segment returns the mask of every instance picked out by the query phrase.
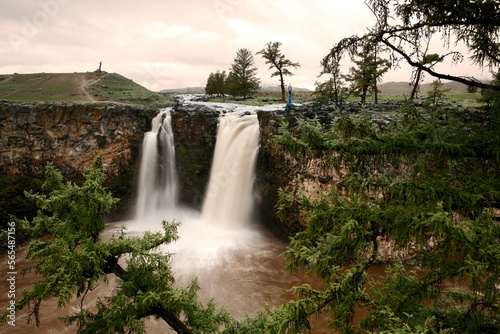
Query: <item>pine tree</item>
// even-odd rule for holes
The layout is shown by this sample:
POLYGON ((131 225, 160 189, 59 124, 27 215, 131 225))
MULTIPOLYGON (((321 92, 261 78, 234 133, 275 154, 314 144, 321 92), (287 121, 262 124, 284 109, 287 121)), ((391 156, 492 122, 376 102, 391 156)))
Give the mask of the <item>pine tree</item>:
POLYGON ((338 60, 332 57, 333 58, 326 59, 321 62, 322 70, 319 76, 326 74, 331 76, 327 81, 320 83, 316 83, 316 88, 314 93, 316 96, 316 100, 321 103, 324 102, 333 101, 336 106, 345 102, 345 101, 349 96, 349 88, 345 85, 344 78, 340 71, 340 64, 338 60))
POLYGON ((257 92, 260 88, 260 79, 257 78, 257 68, 255 67, 253 55, 248 49, 239 49, 232 65, 231 64, 231 69, 227 79, 227 91, 229 94, 243 96, 244 100, 251 94, 257 92))
POLYGON ((80 333, 102 333, 131 332, 144 333, 144 319, 149 316, 161 317, 176 333, 219 332, 233 321, 226 311, 216 306, 211 299, 205 306, 197 300, 198 283, 195 279, 188 288, 176 287, 170 264, 170 256, 152 250, 163 244, 167 244, 177 239, 176 231, 178 223, 163 222, 164 233, 147 232, 141 237, 127 237, 122 229, 118 237, 113 236, 110 241, 102 241, 101 234, 105 229, 104 216, 117 201, 103 186, 104 176, 101 159, 98 155, 92 169, 86 171, 84 184, 80 186, 70 182, 63 183, 61 174, 49 163, 46 168, 46 180, 42 188, 47 194, 27 193, 27 197, 37 205, 40 211, 32 221, 18 221, 18 226, 29 232, 34 239, 29 244, 27 256, 34 264, 34 270, 42 278, 34 283, 31 290, 23 290, 21 299, 16 302, 16 310, 28 307, 30 311, 28 321, 35 319, 37 326, 41 321, 39 312, 43 301, 55 297, 59 307, 64 307, 75 297, 82 299, 77 313, 64 319, 67 324, 77 324, 80 333), (100 298, 94 311, 83 307, 86 294, 101 282, 108 283, 108 274, 114 274, 119 281, 119 285, 112 295, 100 298), (126 267, 121 264, 122 260, 126 261, 126 267), (46 235, 50 238, 36 239, 46 235))
POLYGON ((285 92, 284 75, 291 76, 294 74, 287 68, 291 67, 296 68, 300 67, 300 63, 294 63, 285 57, 285 55, 280 51, 281 42, 270 42, 266 44, 265 48, 256 53, 259 54, 266 60, 266 64, 270 64, 269 69, 275 69, 275 72, 271 73, 271 77, 279 76, 281 92, 282 92, 282 101, 286 103, 285 92))
POLYGON ((205 93, 211 96, 216 94, 216 90, 215 75, 213 72, 211 72, 207 80, 207 82, 205 88, 205 93))
POLYGON ((226 93, 226 72, 224 71, 220 72, 218 69, 217 72, 215 74, 215 91, 217 95, 217 96, 221 96, 224 97, 226 93))
POLYGON ((366 34, 362 36, 355 35, 344 38, 334 45, 329 53, 325 58, 333 57, 340 58, 346 53, 352 58, 361 44, 371 40, 375 40, 386 47, 390 53, 388 57, 393 65, 397 66, 402 61, 438 79, 455 81, 470 86, 485 89, 500 89, 500 87, 483 82, 473 76, 483 72, 483 66, 496 73, 500 62, 500 47, 498 41, 500 30, 500 3, 496 0, 480 0, 476 1, 462 0, 451 1, 447 0, 407 0, 401 1, 369 0, 365 3, 373 14, 375 25, 366 29, 366 34), (444 73, 433 67, 433 63, 426 64, 421 61, 426 52, 429 36, 441 35, 442 45, 449 51, 439 57, 444 61, 449 59, 449 65, 459 65, 467 56, 479 67, 461 66, 462 75, 453 75, 446 71, 447 66, 441 66, 441 70, 445 69, 444 73), (459 48, 453 50, 457 45, 466 46, 468 55, 463 53, 459 48))
POLYGON ((216 73, 211 72, 209 76, 205 87, 205 93, 211 95, 221 96, 224 97, 226 93, 226 72, 224 71, 220 72, 218 69, 216 73))
POLYGON ((362 45, 361 51, 357 54, 359 58, 352 61, 357 65, 350 68, 350 73, 345 77, 347 81, 351 82, 351 89, 353 93, 361 95, 361 104, 365 104, 367 93, 372 92, 375 96, 375 103, 377 103, 378 85, 383 74, 389 70, 389 64, 387 60, 380 59, 377 55, 376 43, 372 41, 368 41, 362 45))

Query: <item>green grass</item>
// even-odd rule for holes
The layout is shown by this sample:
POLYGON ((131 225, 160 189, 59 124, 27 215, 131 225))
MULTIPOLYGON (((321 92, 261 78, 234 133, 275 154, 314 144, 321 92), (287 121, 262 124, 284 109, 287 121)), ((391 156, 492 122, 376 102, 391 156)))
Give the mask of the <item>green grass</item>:
MULTIPOLYGON (((448 102, 454 104, 454 105, 459 104, 464 107, 477 107, 483 105, 483 103, 477 101, 481 97, 481 93, 445 93, 448 102)), ((401 94, 397 95, 385 94, 379 94, 378 98, 380 103, 394 101, 403 101, 409 98, 409 95, 405 95, 401 94)), ((374 102, 374 97, 370 96, 367 100, 369 102, 374 102)), ((356 101, 360 101, 360 98, 350 98, 350 100, 356 101)), ((423 95, 419 95, 419 99, 423 97, 424 98, 428 95, 424 94, 423 95)))
POLYGON ((81 93, 78 91, 79 85, 72 75, 68 74, 49 74, 42 73, 38 74, 26 74, 0 75, 0 100, 5 100, 13 102, 59 101, 62 101, 75 99, 79 101, 81 93))
POLYGON ((151 91, 135 83, 131 80, 118 74, 109 74, 101 79, 97 82, 91 85, 86 88, 89 93, 94 96, 94 98, 100 101, 107 101, 112 100, 120 102, 129 103, 133 102, 138 103, 164 103, 169 101, 165 96, 151 91))
MULTIPOLYGON (((220 97, 213 98, 211 102, 223 102, 259 106, 270 104, 281 104, 281 92, 277 92, 259 91, 250 98, 246 99, 239 97, 235 98, 229 97, 224 98, 220 97)), ((479 93, 444 93, 450 103, 454 101, 454 105, 459 104, 464 107, 476 107, 483 104, 477 101, 481 94, 479 93)), ((379 94, 378 99, 379 103, 392 102, 401 102, 409 98, 409 95, 399 94, 379 94)), ((294 92, 292 96, 292 103, 301 103, 314 101, 314 97, 313 92, 294 92)), ((361 98, 357 96, 350 96, 347 100, 347 102, 360 102, 361 98)), ((370 103, 374 103, 374 96, 368 95, 366 100, 370 103)), ((286 93, 286 98, 288 102, 288 93, 286 93)), ((425 97, 427 95, 425 94, 419 96, 425 97)))
POLYGON ((0 100, 11 102, 62 102, 87 103, 103 103, 144 104, 173 103, 169 98, 149 90, 127 78, 115 73, 97 72, 82 73, 48 73, 26 74, 14 74, 0 75, 0 100))
MULTIPOLYGON (((262 106, 270 104, 280 104, 284 103, 281 99, 281 92, 277 91, 260 91, 253 94, 251 98, 244 99, 240 97, 232 98, 234 97, 225 97, 227 98, 217 97, 211 99, 211 102, 222 102, 258 106, 262 106)), ((312 92, 294 92, 292 95, 292 103, 301 103, 308 102, 312 101, 312 92)), ((285 95, 287 102, 288 100, 288 91, 285 95)))
MULTIPOLYGON (((26 74, 10 74, 0 75, 0 101, 5 100, 11 102, 59 102, 63 101, 79 103, 112 103, 135 104, 173 104, 172 100, 165 96, 149 90, 127 78, 115 73, 97 72, 82 73, 48 73, 26 74)), ((280 91, 261 91, 256 93, 250 98, 245 100, 239 97, 235 99, 231 97, 213 99, 214 102, 222 102, 261 106, 268 104, 278 104, 282 103, 280 91)), ((446 93, 450 102, 455 101, 454 105, 459 104, 464 107, 482 105, 476 101, 480 95, 479 93, 468 93, 456 94, 446 93)), ((313 92, 293 92, 292 103, 296 104, 313 101, 314 97, 313 92)), ((379 94, 379 102, 398 101, 403 101, 408 95, 379 94)), ((348 101, 360 102, 360 97, 351 96, 348 101)), ((374 96, 367 96, 367 102, 374 102, 374 96)), ((288 100, 288 92, 286 92, 286 100, 288 100)))

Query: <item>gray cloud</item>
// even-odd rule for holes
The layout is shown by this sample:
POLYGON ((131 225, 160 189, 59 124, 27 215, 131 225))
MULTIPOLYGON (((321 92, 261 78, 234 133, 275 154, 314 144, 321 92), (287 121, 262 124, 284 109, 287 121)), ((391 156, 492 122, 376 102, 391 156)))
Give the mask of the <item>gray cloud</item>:
MULTIPOLYGON (((365 27, 374 23, 371 14, 361 0, 344 1, 312 0, 306 2, 297 0, 186 0, 176 1, 152 0, 140 2, 128 0, 85 1, 71 0, 3 0, 0 4, 0 73, 59 72, 92 71, 103 61, 103 69, 109 72, 118 72, 151 89, 157 89, 190 86, 203 86, 210 72, 228 69, 238 49, 245 47, 257 53, 268 41, 281 41, 284 54, 293 61, 300 62, 301 68, 294 71, 295 76, 286 79, 294 85, 312 88, 319 72, 319 62, 328 53, 330 46, 341 38, 365 31, 365 27)), ((263 84, 276 84, 262 59, 257 55, 255 59, 263 84)), ((387 75, 386 80, 408 80, 410 73, 409 68, 387 75)))

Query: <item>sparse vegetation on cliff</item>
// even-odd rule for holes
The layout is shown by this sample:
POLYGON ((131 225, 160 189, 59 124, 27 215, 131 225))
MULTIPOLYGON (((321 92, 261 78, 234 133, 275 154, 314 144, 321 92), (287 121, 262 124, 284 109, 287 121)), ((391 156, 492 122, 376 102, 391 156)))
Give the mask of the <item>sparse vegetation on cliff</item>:
POLYGON ((256 328, 269 333, 292 333, 307 332, 310 328, 310 318, 326 315, 330 327, 340 333, 497 333, 500 329, 499 303, 500 299, 500 226, 498 222, 500 205, 500 138, 498 105, 481 110, 457 111, 443 109, 440 104, 443 94, 436 83, 425 104, 428 108, 425 113, 419 111, 411 104, 402 109, 398 120, 381 129, 363 115, 340 115, 327 129, 317 121, 298 120, 293 128, 283 123, 280 135, 275 138, 276 150, 288 152, 305 166, 310 166, 317 159, 323 159, 323 174, 336 173, 342 176, 336 186, 313 197, 295 188, 281 189, 278 213, 284 224, 302 222, 304 230, 293 236, 285 254, 290 272, 301 270, 322 280, 325 288, 317 290, 307 285, 294 287, 298 299, 272 309, 265 308, 255 319, 249 319, 239 328, 256 328), (387 267, 387 277, 378 279, 369 277, 367 272, 374 263, 383 260, 381 244, 392 239, 393 252, 405 252, 408 262, 396 262, 387 267), (410 267, 403 265, 418 265, 419 275, 410 267), (355 318, 361 309, 366 315, 355 318))
POLYGON ((118 74, 97 71, 84 73, 48 73, 26 74, 8 74, 0 75, 0 100, 11 102, 61 102, 84 103, 111 103, 134 104, 149 104, 172 103, 166 96, 151 91, 118 74))

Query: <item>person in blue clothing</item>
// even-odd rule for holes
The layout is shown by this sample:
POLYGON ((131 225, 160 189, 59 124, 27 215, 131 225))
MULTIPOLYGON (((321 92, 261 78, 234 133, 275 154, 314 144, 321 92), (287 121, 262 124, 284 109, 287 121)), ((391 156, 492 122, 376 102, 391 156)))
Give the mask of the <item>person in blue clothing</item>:
POLYGON ((289 97, 288 102, 286 106, 286 110, 289 111, 291 110, 293 106, 291 102, 292 94, 292 88, 291 84, 288 85, 288 89, 289 97))

